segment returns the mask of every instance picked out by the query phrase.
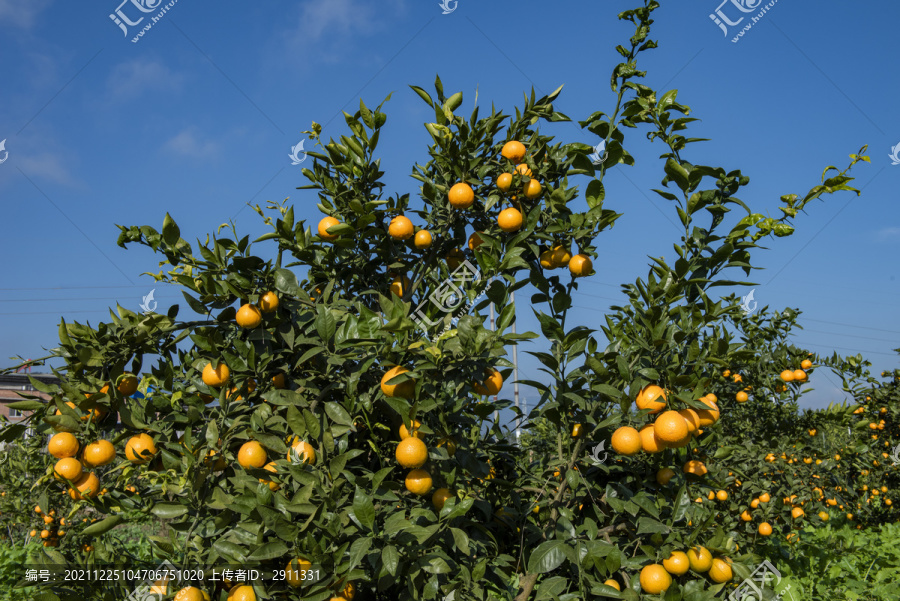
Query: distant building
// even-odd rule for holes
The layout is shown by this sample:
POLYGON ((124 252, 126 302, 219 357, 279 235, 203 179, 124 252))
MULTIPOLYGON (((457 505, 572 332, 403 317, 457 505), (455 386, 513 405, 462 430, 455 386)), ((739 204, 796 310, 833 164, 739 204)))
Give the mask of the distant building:
POLYGON ((21 421, 25 417, 24 413, 9 407, 10 403, 23 400, 15 391, 37 396, 47 401, 51 397, 47 394, 36 391, 29 379, 29 375, 36 380, 50 385, 58 383, 58 378, 51 374, 36 373, 32 374, 16 373, 4 375, 0 374, 0 415, 5 416, 12 422, 21 421))

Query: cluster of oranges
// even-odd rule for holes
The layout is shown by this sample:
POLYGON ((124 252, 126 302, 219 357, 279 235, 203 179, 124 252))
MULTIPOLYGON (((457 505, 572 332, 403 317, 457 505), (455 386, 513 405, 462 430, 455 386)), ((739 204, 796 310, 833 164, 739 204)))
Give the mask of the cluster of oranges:
MULTIPOLYGON (((673 581, 673 576, 681 576, 692 570, 696 573, 701 574, 706 573, 715 584, 723 583, 732 580, 733 572, 729 561, 721 558, 714 558, 707 548, 700 546, 695 546, 686 551, 673 551, 667 559, 663 560, 662 564, 652 564, 642 567, 639 578, 642 590, 649 594, 657 594, 665 592, 671 585, 673 581)), ((621 590, 619 583, 615 580, 611 579, 603 583, 616 589, 621 590)))
POLYGON ((84 470, 100 467, 114 461, 116 454, 115 448, 110 441, 103 439, 96 440, 85 446, 79 460, 80 445, 75 436, 69 432, 57 432, 48 443, 48 452, 58 460, 54 467, 54 475, 59 479, 69 484, 68 494, 74 500, 82 500, 85 496, 93 498, 101 494, 100 481, 95 472, 84 470))
POLYGON ((59 539, 65 536, 66 532, 63 528, 67 526, 66 519, 61 517, 58 521, 55 519, 56 513, 54 509, 45 514, 40 506, 35 506, 34 511, 41 519, 43 523, 40 532, 36 529, 33 530, 28 534, 33 538, 40 536, 44 547, 57 547, 59 543, 59 539))
POLYGON ((793 370, 787 369, 783 370, 780 374, 781 380, 786 383, 795 382, 799 384, 808 381, 808 376, 805 370, 809 370, 813 365, 809 359, 806 359, 801 362, 801 368, 793 370))

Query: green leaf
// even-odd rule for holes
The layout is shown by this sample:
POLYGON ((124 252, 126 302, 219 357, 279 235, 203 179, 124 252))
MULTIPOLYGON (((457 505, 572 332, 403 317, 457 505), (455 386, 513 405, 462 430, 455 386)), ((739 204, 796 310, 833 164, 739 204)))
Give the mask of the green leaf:
POLYGON ((361 538, 357 538, 352 544, 350 550, 350 569, 355 568, 360 562, 362 558, 368 551, 372 544, 373 538, 363 537, 361 538))
POLYGON ((180 231, 177 225, 170 215, 166 213, 164 220, 162 231, 163 239, 168 245, 174 246, 180 238, 180 231))
POLYGON ((393 545, 388 545, 383 548, 381 556, 383 565, 386 572, 392 576, 396 575, 399 564, 400 557, 397 548, 393 545))
POLYGON ((602 204, 605 197, 605 189, 601 180, 595 179, 588 184, 585 195, 588 206, 592 209, 602 204))
POLYGON ((469 555, 469 537, 463 530, 451 527, 451 532, 454 538, 455 545, 460 552, 467 556, 469 555))
POLYGON ((81 534, 91 536, 102 534, 112 529, 122 521, 122 515, 114 515, 91 525, 83 530, 81 534))
POLYGON ((179 504, 171 503, 158 503, 151 509, 151 513, 162 519, 174 519, 182 516, 188 513, 188 507, 179 504))
POLYGON ((45 404, 39 401, 31 400, 23 400, 7 404, 7 407, 18 410, 23 411, 34 411, 45 407, 45 404))
POLYGON ((274 540, 257 547, 247 558, 247 560, 266 560, 279 558, 288 553, 289 549, 285 543, 279 540, 274 540))
POLYGON ((336 423, 342 425, 352 425, 352 419, 349 413, 337 402, 329 402, 325 404, 325 413, 336 423))
POLYGON ((565 553, 562 549, 564 542, 557 540, 542 542, 531 554, 528 561, 528 572, 533 573, 547 573, 559 567, 566 559, 565 553))
POLYGON ((358 521, 367 529, 372 530, 374 525, 375 515, 375 511, 373 503, 373 498, 364 491, 357 485, 352 505, 352 509, 358 521))

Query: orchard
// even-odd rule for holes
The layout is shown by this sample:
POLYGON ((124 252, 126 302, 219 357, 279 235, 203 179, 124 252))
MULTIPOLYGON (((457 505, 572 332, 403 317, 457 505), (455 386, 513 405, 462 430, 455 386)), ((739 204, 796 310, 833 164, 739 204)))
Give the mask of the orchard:
MULTIPOLYGON (((851 559, 832 557, 824 537, 899 534, 900 370, 874 377, 861 357, 821 356, 790 344, 788 334, 803 319, 798 309, 741 311, 739 295, 716 296, 717 287, 747 287, 757 254, 802 227, 800 213, 833 194, 856 194, 850 173, 869 160, 863 147, 844 168, 828 167, 809 191, 781 196, 781 217, 766 217, 738 197, 750 179, 739 170, 691 163, 690 110, 673 91, 644 86, 640 58, 657 46, 650 36, 656 0, 619 15, 633 30, 610 81, 617 100, 612 111, 589 114, 576 126, 606 142, 599 162, 588 144, 560 141, 542 132, 542 125, 571 120, 553 106, 562 89, 538 99, 533 92, 513 112, 461 115, 462 92, 447 94, 439 77, 431 90, 411 86, 432 113, 426 161, 413 167, 419 195, 391 195, 382 181, 377 143, 388 122, 388 102, 345 114, 346 134, 325 141, 318 123, 308 132, 316 142, 302 188, 316 193, 321 219, 305 223, 287 201, 254 208, 270 230, 253 241, 232 224, 192 244, 167 213, 160 226, 120 226, 120 247, 146 246, 161 257, 156 282, 181 288, 185 302, 162 313, 137 314, 120 307, 98 326, 62 321, 52 356, 59 385, 32 382, 50 401, 28 394, 11 406, 29 413, 28 421, 3 428, 9 458, 0 467, 0 517, 10 537, 34 539, 28 565, 88 570, 170 562, 192 578, 154 578, 151 594, 176 601, 301 600, 311 601, 664 599, 694 601, 728 597, 766 560, 782 572, 778 591, 797 599, 832 599, 835 591, 819 587, 820 575, 842 562, 849 599, 898 599, 898 563, 874 560, 861 580, 850 579, 851 559), (598 254, 597 241, 620 217, 604 196, 605 172, 634 163, 627 141, 645 135, 660 149, 661 182, 656 190, 683 229, 673 264, 654 257, 646 274, 624 287, 628 300, 591 328, 570 325, 567 316, 583 282, 614 258, 598 254), (533 352, 544 373, 518 380, 541 399, 525 413, 512 403, 512 346, 536 338, 550 350, 533 352), (836 374, 856 403, 801 413, 797 403, 816 369, 836 374), (130 524, 146 525, 151 533, 138 551, 115 535, 130 524), (536 314, 541 332, 512 333, 517 313, 536 314), (452 311, 427 299, 446 297, 450 281, 458 297, 452 311), (517 440, 498 413, 513 414, 525 433, 517 440), (225 566, 234 571, 229 578, 210 579, 225 566), (490 305, 498 311, 494 329, 487 322, 490 305), (269 577, 240 576, 252 568, 269 577)), ((127 598, 137 584, 114 579, 103 584, 22 582, 41 601, 127 598)))

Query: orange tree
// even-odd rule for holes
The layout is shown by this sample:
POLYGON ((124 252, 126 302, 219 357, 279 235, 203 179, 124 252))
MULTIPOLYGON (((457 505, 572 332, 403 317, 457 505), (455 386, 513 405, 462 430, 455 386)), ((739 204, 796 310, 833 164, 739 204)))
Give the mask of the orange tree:
MULTIPOLYGON (((99 537, 135 511, 165 520, 169 535, 150 538, 157 558, 207 572, 187 583, 159 578, 154 591, 175 599, 518 599, 600 596, 633 599, 665 591, 668 599, 707 599, 753 565, 735 551, 753 540, 716 522, 716 509, 691 501, 714 485, 728 499, 729 456, 709 457, 710 439, 696 438, 730 413, 715 397, 721 373, 742 351, 724 324, 738 309, 734 302, 712 300, 711 288, 738 283, 721 276, 729 267, 750 270, 750 254, 762 237, 790 235, 795 214, 822 194, 849 189, 847 171, 830 174, 804 197, 785 196, 780 220, 753 213, 735 195, 749 180, 738 171, 690 164, 684 157, 689 108, 677 103, 675 90, 659 94, 641 83, 636 57, 656 45, 648 36, 657 1, 645 0, 643 7, 620 14, 636 28, 611 79, 617 102, 612 114, 595 113, 580 124, 606 141, 607 155, 594 166, 588 145, 555 143, 539 126, 569 119, 552 107, 560 90, 539 99, 532 94, 512 118, 494 111, 487 117, 457 115, 462 93, 446 96, 439 78, 432 93, 412 87, 434 110, 428 163, 414 167, 421 202, 385 194, 375 150, 387 117, 379 107, 344 115, 350 133, 324 143, 318 124, 309 132, 321 147, 305 174, 326 217, 310 228, 284 203, 257 210, 272 230, 253 242, 235 229, 191 245, 168 214, 161 229, 121 226, 119 245, 142 244, 166 257, 155 280, 179 286, 196 319, 180 322, 178 305, 165 314, 137 315, 120 307, 107 324, 60 324, 60 386, 34 385, 53 401, 24 400, 39 431, 74 435, 77 445, 62 444, 35 486, 109 516, 77 534, 99 537), (605 170, 634 160, 625 149, 625 130, 642 127, 666 146, 662 197, 674 203, 684 229, 674 266, 655 258, 648 277, 626 287, 629 303, 610 314, 600 332, 567 323, 578 278, 591 274, 595 237, 619 216, 603 206, 605 170), (550 380, 525 382, 540 391, 540 403, 524 419, 550 429, 554 453, 529 460, 491 416, 511 408, 508 400, 493 401, 511 372, 504 348, 539 334, 510 334, 516 311, 510 295, 530 284, 537 290, 531 300, 549 351, 534 353, 550 380), (615 459, 596 465, 587 454, 587 441, 610 441, 615 459), (233 574, 214 582, 209 571, 226 567, 264 569, 265 579, 233 574), (490 302, 500 309, 495 332, 485 327, 484 313, 490 302), (733 208, 747 211, 726 233, 718 231, 733 208), (583 205, 574 180, 587 177, 583 205), (262 243, 275 246, 264 257, 255 253, 262 243)), ((124 564, 100 538, 87 555, 65 545, 42 550, 44 563, 124 564)), ((45 599, 84 598, 85 587, 58 583, 45 586, 45 599)), ((94 599, 118 599, 134 585, 115 581, 90 589, 94 599)))

